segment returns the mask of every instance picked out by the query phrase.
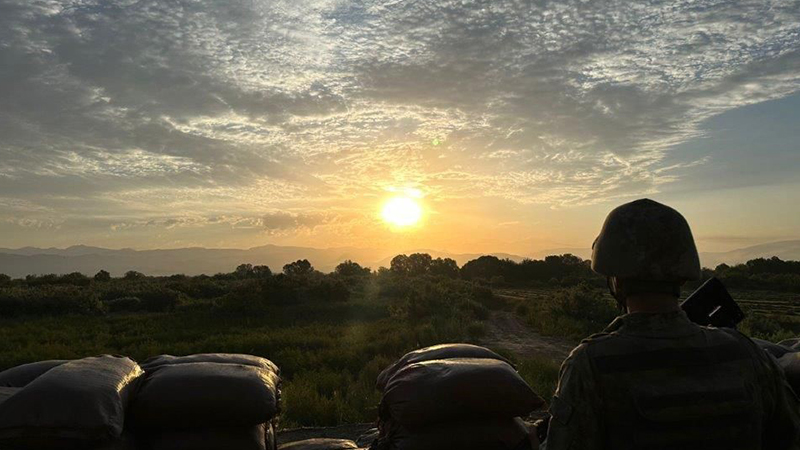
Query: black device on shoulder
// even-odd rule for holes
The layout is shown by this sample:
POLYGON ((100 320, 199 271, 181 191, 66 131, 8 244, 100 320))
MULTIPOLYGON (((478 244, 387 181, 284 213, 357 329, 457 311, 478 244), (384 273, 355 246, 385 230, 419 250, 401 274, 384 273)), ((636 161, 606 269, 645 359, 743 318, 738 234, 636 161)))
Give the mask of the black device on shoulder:
POLYGON ((743 312, 719 279, 712 277, 693 293, 682 303, 681 307, 691 321, 700 325, 707 326, 735 328, 745 317, 743 312))

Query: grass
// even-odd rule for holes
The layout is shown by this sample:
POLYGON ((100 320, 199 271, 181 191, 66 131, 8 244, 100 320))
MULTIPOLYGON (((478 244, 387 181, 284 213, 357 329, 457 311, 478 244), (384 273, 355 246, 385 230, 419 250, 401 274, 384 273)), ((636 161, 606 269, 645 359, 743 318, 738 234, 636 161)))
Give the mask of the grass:
MULTIPOLYGON (((50 359, 70 359, 105 353, 127 355, 139 361, 161 353, 182 354, 209 352, 247 353, 267 357, 280 366, 284 380, 282 427, 327 426, 375 420, 380 394, 373 386, 380 371, 407 351, 444 342, 480 342, 490 309, 501 308, 513 310, 538 332, 575 341, 603 329, 617 313, 613 301, 600 290, 583 285, 570 288, 502 290, 499 298, 468 282, 423 277, 414 279, 374 275, 366 284, 354 290, 348 301, 274 301, 274 290, 246 299, 234 297, 247 294, 212 285, 208 297, 184 298, 172 312, 138 312, 49 316, 24 316, 0 319, 0 370, 29 362, 50 359), (235 310, 226 309, 233 298, 235 310)), ((792 313, 800 304, 798 295, 759 291, 733 291, 749 316, 739 328, 749 335, 774 341, 800 335, 800 317, 792 313)), ((522 377, 547 401, 556 388, 559 366, 546 358, 519 358, 500 349, 494 349, 515 362, 522 377)))
POLYGON ((406 352, 420 347, 446 342, 475 342, 483 331, 481 317, 485 318, 485 306, 470 299, 470 283, 426 280, 408 282, 420 285, 410 301, 408 292, 398 295, 382 294, 376 285, 355 292, 347 302, 305 302, 286 304, 264 304, 246 314, 227 312, 209 302, 192 302, 171 312, 108 313, 103 315, 65 315, 53 317, 23 317, 0 319, 0 370, 24 363, 49 359, 70 359, 105 353, 127 355, 139 361, 159 353, 184 354, 208 352, 248 353, 269 358, 281 367, 284 380, 282 427, 325 426, 376 420, 380 393, 373 387, 378 374, 387 365, 406 352))

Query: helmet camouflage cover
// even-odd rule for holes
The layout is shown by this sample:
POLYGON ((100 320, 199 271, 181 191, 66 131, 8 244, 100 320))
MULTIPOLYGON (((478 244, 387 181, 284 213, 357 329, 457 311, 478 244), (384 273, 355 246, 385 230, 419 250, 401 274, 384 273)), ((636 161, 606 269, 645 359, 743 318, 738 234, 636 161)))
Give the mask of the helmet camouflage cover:
POLYGON ((649 199, 642 199, 616 207, 608 216, 599 235, 593 244, 592 269, 598 273, 623 279, 682 282, 700 278, 700 264, 698 254, 690 228, 685 218, 677 211, 667 206, 649 199))

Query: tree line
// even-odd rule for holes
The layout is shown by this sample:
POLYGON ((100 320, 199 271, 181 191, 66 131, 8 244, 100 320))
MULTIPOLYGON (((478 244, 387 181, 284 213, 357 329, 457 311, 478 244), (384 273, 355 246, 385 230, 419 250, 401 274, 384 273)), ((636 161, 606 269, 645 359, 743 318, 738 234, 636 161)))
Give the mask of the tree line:
MULTIPOLYGON (((152 277, 133 270, 127 272, 121 277, 112 277, 108 271, 100 270, 91 277, 81 273, 32 275, 17 280, 0 273, 0 289, 6 291, 51 286, 68 286, 82 288, 98 285, 114 285, 118 282, 130 283, 160 280, 162 285, 170 285, 192 297, 207 298, 222 295, 229 287, 224 283, 239 280, 269 280, 261 284, 272 286, 279 290, 297 292, 310 290, 320 296, 335 300, 346 299, 347 286, 359 285, 358 281, 370 276, 418 277, 425 276, 458 279, 492 287, 569 286, 583 283, 600 287, 605 286, 605 280, 591 270, 590 262, 570 254, 548 256, 542 260, 526 259, 519 262, 487 255, 469 261, 460 267, 452 258, 434 258, 426 253, 399 254, 392 259, 388 268, 382 267, 376 271, 349 260, 342 262, 328 275, 315 269, 307 259, 298 260, 284 265, 281 272, 275 273, 267 265, 240 264, 231 272, 212 275, 187 276, 178 274, 165 277, 152 277)), ((703 268, 703 280, 713 276, 719 278, 730 288, 759 289, 800 292, 800 262, 771 257, 754 259, 742 264, 733 265, 721 264, 713 269, 703 268)), ((689 289, 700 283, 690 283, 689 289)))

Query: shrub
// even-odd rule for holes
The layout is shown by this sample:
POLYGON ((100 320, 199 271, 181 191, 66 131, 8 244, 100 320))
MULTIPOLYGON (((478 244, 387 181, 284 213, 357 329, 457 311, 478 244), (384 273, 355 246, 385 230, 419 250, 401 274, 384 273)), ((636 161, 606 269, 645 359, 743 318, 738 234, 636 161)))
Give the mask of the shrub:
POLYGON ((110 273, 104 270, 101 270, 94 275, 94 280, 100 282, 106 282, 111 281, 111 277, 110 273))
POLYGON ((115 299, 104 302, 109 312, 133 312, 138 311, 142 308, 142 303, 140 299, 136 297, 123 297, 115 299))
POLYGON ((95 294, 91 291, 73 286, 44 286, 34 289, 7 288, 0 290, 0 315, 8 317, 15 317, 23 315, 30 315, 53 316, 69 314, 97 314, 103 311, 102 305, 95 294))
POLYGON ((312 300, 321 301, 326 301, 343 302, 349 300, 350 296, 350 291, 345 283, 339 279, 328 276, 313 282, 310 287, 307 288, 307 294, 312 300))
POLYGON ((527 322, 542 334, 564 336, 579 339, 601 331, 619 314, 619 310, 614 301, 606 296, 599 290, 585 284, 578 286, 559 290, 547 300, 528 304, 527 322))

